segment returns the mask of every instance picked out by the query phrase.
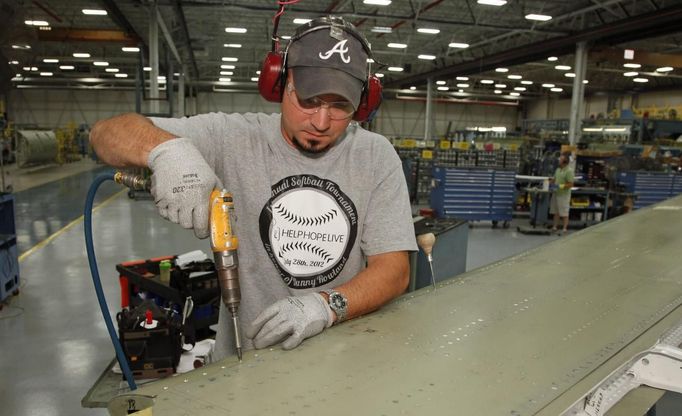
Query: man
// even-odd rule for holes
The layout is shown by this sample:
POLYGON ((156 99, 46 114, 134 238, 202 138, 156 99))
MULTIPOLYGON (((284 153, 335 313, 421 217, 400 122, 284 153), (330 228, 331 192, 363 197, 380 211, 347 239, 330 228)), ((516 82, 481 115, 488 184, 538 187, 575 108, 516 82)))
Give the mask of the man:
POLYGON ((552 185, 553 192, 550 203, 550 214, 553 214, 553 225, 552 232, 555 233, 558 231, 559 219, 561 218, 563 222, 563 228, 561 233, 566 233, 568 228, 571 193, 571 188, 573 187, 574 177, 573 171, 569 166, 569 157, 566 155, 561 155, 558 161, 558 165, 553 178, 550 178, 552 185))
MULTIPOLYGON (((145 118, 132 113, 97 122, 91 131, 91 141, 100 159, 114 166, 149 166, 154 173, 152 191, 159 214, 205 238, 208 234, 208 199, 212 188, 223 187, 233 194, 237 221, 235 227, 240 240, 239 257, 242 298, 240 314, 245 349, 266 347, 281 342, 287 350, 335 323, 371 312, 405 291, 409 278, 408 251, 417 250, 406 185, 399 159, 387 139, 349 122, 358 107, 368 73, 366 45, 331 21, 328 27, 295 37, 288 49, 281 114, 236 114, 210 113, 182 119, 145 118)), ((228 311, 221 307, 214 359, 219 359, 235 353, 228 311)))

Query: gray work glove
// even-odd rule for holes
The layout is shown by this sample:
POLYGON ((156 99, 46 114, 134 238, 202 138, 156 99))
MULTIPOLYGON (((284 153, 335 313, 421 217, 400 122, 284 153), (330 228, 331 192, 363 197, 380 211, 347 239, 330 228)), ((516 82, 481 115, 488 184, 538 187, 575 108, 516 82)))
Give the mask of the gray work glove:
POLYGON ((156 146, 150 153, 148 159, 148 165, 153 172, 151 189, 159 214, 163 217, 188 229, 192 227, 197 238, 206 238, 209 234, 208 222, 209 206, 209 198, 213 188, 223 188, 219 180, 196 147, 187 138, 177 138, 165 142, 156 146))
POLYGON ((282 345, 283 349, 288 350, 295 348, 305 339, 316 335, 333 324, 333 317, 331 309, 323 297, 318 293, 310 293, 301 296, 289 297, 279 300, 262 312, 246 329, 245 333, 247 337, 253 339, 255 348, 264 348, 277 343, 286 338, 282 345))

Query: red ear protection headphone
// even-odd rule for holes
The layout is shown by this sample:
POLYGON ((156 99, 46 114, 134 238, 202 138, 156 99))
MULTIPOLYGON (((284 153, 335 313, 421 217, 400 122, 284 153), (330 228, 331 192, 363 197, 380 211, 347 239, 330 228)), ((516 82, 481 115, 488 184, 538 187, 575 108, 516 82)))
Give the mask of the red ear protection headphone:
MULTIPOLYGON (((284 52, 277 49, 277 41, 273 42, 273 50, 267 54, 263 62, 258 82, 259 94, 269 102, 281 102, 287 77, 286 68, 286 63, 289 46, 310 32, 332 27, 340 27, 346 32, 359 40, 369 57, 372 55, 369 43, 363 35, 351 24, 338 17, 323 17, 314 20, 299 28, 289 42, 284 52)), ((368 72, 368 77, 364 84, 360 103, 353 116, 353 120, 360 122, 367 120, 380 106, 382 99, 382 88, 380 79, 368 72)), ((277 25, 275 24, 275 33, 277 25)))

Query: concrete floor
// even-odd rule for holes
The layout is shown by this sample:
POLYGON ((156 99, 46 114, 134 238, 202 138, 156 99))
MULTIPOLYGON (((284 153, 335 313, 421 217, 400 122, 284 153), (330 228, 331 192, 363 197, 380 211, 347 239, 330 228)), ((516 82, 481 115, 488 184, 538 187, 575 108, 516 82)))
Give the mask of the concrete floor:
MULTIPOLYGON (((45 184, 38 181, 15 194, 17 203, 16 218, 20 251, 20 294, 8 299, 0 313, 0 375, 0 415, 16 416, 107 415, 105 409, 84 409, 79 402, 113 357, 114 353, 96 299, 85 252, 81 214, 87 189, 101 166, 92 164, 85 170, 45 184)), ((115 265, 123 261, 173 254, 199 249, 210 252, 208 242, 196 240, 191 232, 169 223, 158 216, 151 201, 133 201, 112 182, 102 186, 93 218, 94 239, 98 263, 110 312, 114 314, 119 310, 119 288, 115 265)), ((467 262, 467 271, 483 266, 561 237, 526 235, 516 232, 516 225, 525 225, 528 220, 514 220, 509 229, 493 228, 486 222, 475 223, 470 229, 467 262)), ((666 413, 659 407, 658 415, 672 415, 680 412, 666 413)))

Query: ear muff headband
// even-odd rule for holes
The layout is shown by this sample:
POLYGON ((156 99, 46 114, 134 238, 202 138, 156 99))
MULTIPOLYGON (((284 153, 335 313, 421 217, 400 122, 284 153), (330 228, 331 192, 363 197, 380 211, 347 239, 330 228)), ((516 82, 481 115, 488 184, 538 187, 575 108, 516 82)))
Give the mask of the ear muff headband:
MULTIPOLYGON (((358 40, 369 57, 373 56, 369 42, 354 26, 339 17, 322 17, 309 22, 298 29, 289 42, 284 52, 278 51, 272 51, 267 54, 262 65, 258 83, 259 91, 262 97, 271 102, 281 102, 283 95, 284 87, 287 77, 287 59, 289 47, 303 36, 315 31, 333 27, 340 28, 358 40)), ((354 115, 353 119, 357 121, 364 121, 377 110, 382 100, 381 83, 377 77, 368 74, 368 78, 363 85, 363 90, 359 106, 354 115)))

